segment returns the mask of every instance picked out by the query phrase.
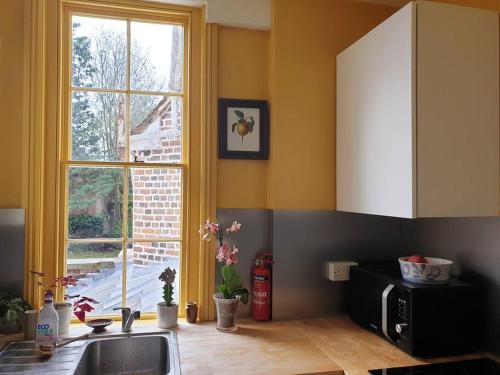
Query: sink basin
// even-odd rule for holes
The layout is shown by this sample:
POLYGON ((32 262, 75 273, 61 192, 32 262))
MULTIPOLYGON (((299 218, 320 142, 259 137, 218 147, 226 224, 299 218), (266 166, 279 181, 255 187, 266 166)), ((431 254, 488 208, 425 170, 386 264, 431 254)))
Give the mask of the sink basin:
POLYGON ((169 342, 166 336, 152 335, 150 336, 138 336, 120 337, 96 340, 91 342, 87 345, 76 370, 74 375, 100 375, 123 374, 160 375, 169 374, 172 366, 169 357, 169 342))
POLYGON ((169 331, 158 333, 139 333, 99 336, 83 341, 77 341, 58 349, 55 355, 47 360, 42 358, 34 346, 34 342, 19 342, 10 344, 0 352, 0 375, 4 373, 12 374, 19 373, 65 375, 112 375, 116 374, 167 375, 180 375, 180 368, 176 334, 169 331))

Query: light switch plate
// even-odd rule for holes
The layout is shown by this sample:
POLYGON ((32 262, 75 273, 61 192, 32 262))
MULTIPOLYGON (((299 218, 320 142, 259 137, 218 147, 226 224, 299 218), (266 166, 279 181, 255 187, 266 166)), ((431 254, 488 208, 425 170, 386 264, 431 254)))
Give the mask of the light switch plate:
POLYGON ((349 271, 351 266, 356 266, 359 264, 353 261, 341 261, 337 262, 331 261, 333 262, 327 262, 327 278, 332 281, 349 281, 349 271))

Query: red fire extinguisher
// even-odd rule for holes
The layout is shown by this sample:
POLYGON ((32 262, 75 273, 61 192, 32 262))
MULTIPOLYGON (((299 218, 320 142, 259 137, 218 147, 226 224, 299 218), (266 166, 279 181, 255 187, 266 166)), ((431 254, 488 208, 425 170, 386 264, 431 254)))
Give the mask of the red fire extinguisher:
POLYGON ((272 253, 265 253, 257 257, 253 271, 253 285, 252 294, 253 298, 252 305, 252 316, 255 321, 267 321, 271 319, 272 307, 271 303, 272 269, 273 262, 272 257, 272 253))

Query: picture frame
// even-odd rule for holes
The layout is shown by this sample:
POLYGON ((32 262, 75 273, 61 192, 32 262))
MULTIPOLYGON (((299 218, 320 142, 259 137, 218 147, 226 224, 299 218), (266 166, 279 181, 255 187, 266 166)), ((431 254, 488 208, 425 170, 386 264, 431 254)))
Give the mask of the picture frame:
POLYGON ((268 102, 264 100, 249 100, 220 98, 218 102, 219 147, 219 159, 226 159, 267 160, 269 155, 269 113, 268 102))

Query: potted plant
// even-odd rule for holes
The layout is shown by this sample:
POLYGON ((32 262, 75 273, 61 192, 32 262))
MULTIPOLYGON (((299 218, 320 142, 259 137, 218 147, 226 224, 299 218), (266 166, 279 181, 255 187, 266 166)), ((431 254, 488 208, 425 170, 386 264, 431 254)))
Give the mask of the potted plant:
POLYGON ((7 293, 0 293, 0 333, 6 334, 13 333, 21 331, 22 327, 23 319, 23 315, 24 311, 31 309, 31 306, 21 298, 15 298, 7 293))
POLYGON ((159 279, 164 282, 163 291, 163 302, 158 303, 157 308, 157 323, 158 327, 163 329, 170 328, 177 326, 178 322, 178 305, 173 302, 173 294, 174 288, 173 284, 175 280, 176 270, 168 267, 160 274, 159 279))
POLYGON ((235 316, 238 305, 240 301, 244 304, 248 304, 248 290, 244 288, 240 277, 233 266, 238 262, 237 257, 238 249, 233 245, 232 250, 224 240, 232 234, 239 232, 242 225, 235 220, 231 226, 223 230, 220 220, 217 219, 217 223, 208 221, 200 227, 200 234, 202 234, 204 240, 209 241, 214 238, 219 242, 219 247, 216 258, 221 265, 221 270, 222 282, 219 286, 219 293, 214 293, 213 298, 216 306, 217 316, 217 329, 222 332, 233 332, 237 330, 235 322, 235 316))
MULTIPOLYGON (((86 312, 90 312, 94 310, 93 304, 99 303, 91 298, 78 295, 70 295, 64 294, 64 301, 55 302, 54 307, 58 313, 59 321, 58 333, 60 334, 68 332, 71 320, 72 312, 81 322, 85 321, 86 312)), ((42 280, 45 275, 43 272, 31 271, 34 276, 38 286, 43 288, 44 291, 51 290, 55 296, 56 295, 55 291, 59 288, 65 288, 69 286, 85 286, 81 283, 78 283, 77 279, 70 275, 56 278, 48 285, 43 283, 42 280)))

